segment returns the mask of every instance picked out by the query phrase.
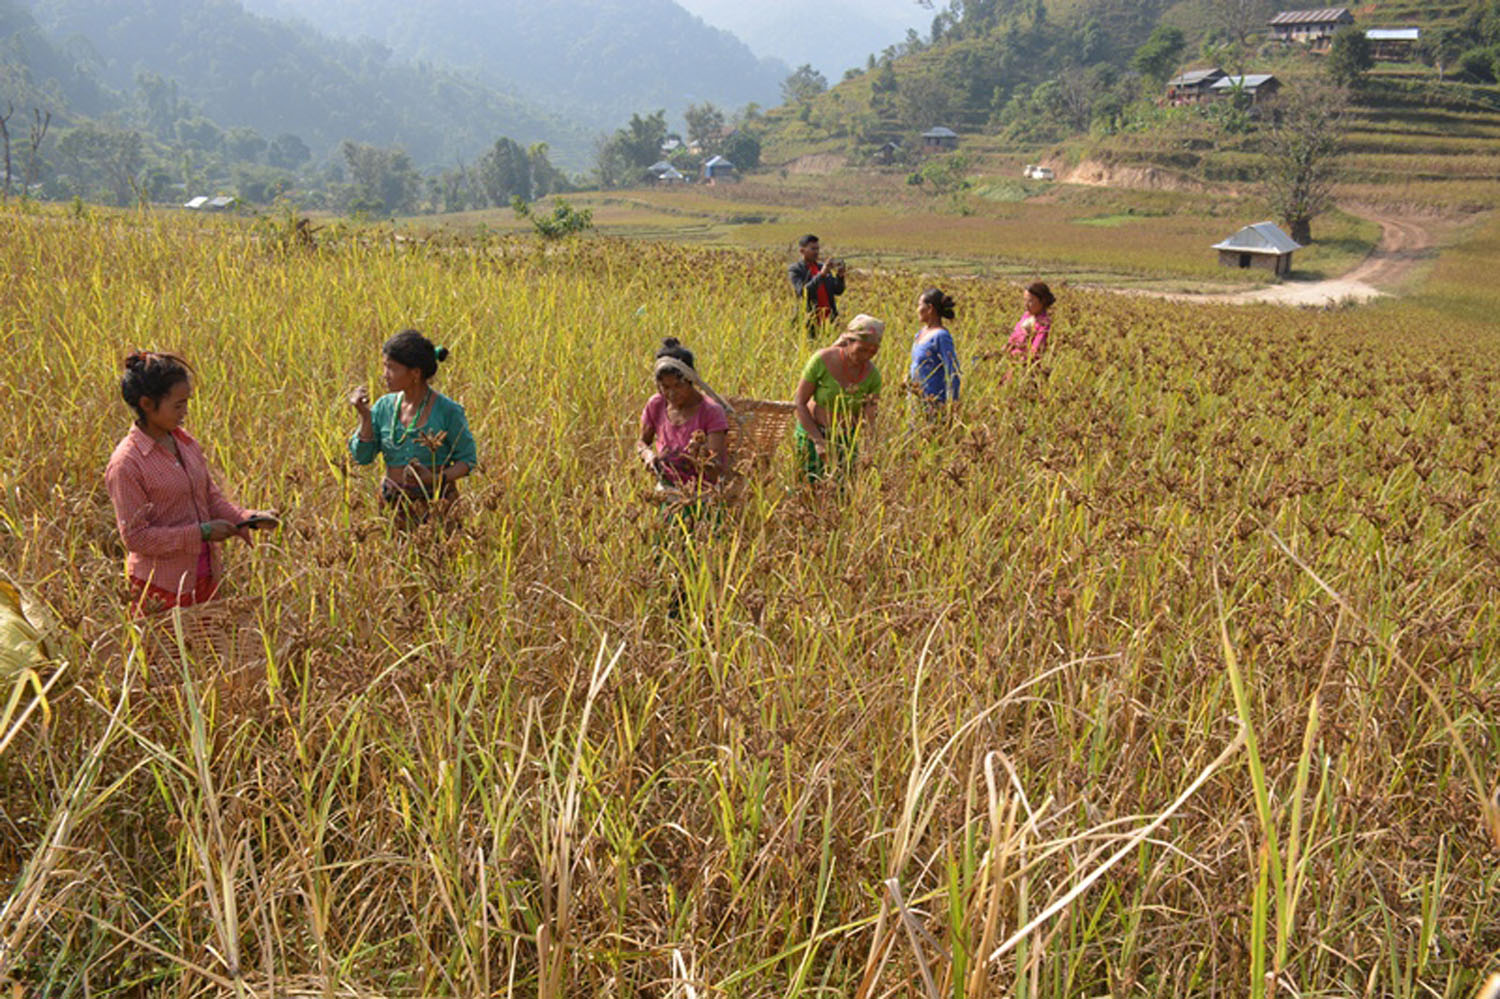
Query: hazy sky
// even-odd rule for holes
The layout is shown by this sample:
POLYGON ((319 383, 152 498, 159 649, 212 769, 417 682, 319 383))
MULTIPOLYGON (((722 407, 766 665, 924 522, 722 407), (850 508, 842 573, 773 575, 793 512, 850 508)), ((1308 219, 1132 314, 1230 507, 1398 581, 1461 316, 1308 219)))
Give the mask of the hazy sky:
MULTIPOLYGON (((935 12, 919 5, 915 0, 677 0, 684 7, 711 25, 733 31, 759 55, 780 58, 793 67, 809 61, 834 83, 850 66, 863 65, 867 56, 903 39, 909 26, 926 36, 935 12)), ((946 7, 946 0, 939 0, 937 7, 946 7)))

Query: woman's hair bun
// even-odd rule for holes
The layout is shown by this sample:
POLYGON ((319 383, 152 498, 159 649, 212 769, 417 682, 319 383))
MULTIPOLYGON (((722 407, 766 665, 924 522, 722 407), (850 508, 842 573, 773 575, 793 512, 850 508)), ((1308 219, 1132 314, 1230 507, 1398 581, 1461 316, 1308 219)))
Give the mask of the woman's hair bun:
POLYGON ((663 349, 667 349, 676 348, 681 346, 680 342, 677 338, 671 337, 663 338, 662 345, 661 345, 663 349))
POLYGON ((446 346, 437 346, 434 353, 437 361, 442 362, 446 360, 450 356, 450 352, 446 346))
POLYGON ((148 356, 145 352, 135 351, 125 357, 123 364, 124 370, 129 371, 136 371, 144 369, 148 362, 148 356))

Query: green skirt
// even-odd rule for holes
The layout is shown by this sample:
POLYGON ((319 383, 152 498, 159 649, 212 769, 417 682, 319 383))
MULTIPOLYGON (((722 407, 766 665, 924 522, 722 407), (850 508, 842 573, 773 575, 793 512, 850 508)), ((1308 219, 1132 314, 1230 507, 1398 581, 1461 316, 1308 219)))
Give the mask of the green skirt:
POLYGON ((857 457, 857 440, 854 431, 838 431, 827 434, 826 458, 819 456, 813 440, 798 423, 794 431, 794 440, 801 470, 806 482, 815 483, 835 478, 852 467, 857 457))

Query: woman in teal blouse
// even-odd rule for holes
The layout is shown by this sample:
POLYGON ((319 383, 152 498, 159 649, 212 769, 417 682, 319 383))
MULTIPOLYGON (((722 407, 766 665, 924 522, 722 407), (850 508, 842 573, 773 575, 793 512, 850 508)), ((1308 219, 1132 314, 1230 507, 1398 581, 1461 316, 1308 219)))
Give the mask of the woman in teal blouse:
POLYGON ((862 313, 854 318, 835 344, 814 354, 805 365, 793 399, 797 421, 794 436, 805 476, 810 483, 827 478, 835 468, 851 466, 855 458, 856 432, 861 422, 873 418, 881 386, 881 375, 873 362, 883 338, 884 323, 862 313))
POLYGON ((448 354, 447 348, 437 347, 416 330, 405 330, 392 337, 383 347, 385 384, 389 392, 371 405, 368 391, 363 385, 352 390, 348 399, 361 420, 349 444, 355 463, 370 464, 378 451, 384 459, 386 471, 380 494, 387 503, 409 506, 456 495, 455 481, 469 474, 477 461, 477 450, 462 406, 432 389, 429 383, 448 354))

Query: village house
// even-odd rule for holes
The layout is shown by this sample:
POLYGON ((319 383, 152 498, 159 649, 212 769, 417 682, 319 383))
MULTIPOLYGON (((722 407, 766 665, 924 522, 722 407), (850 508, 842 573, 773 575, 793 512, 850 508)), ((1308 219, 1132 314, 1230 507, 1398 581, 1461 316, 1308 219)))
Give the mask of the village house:
POLYGON ((1211 87, 1226 75, 1220 68, 1213 68, 1188 71, 1168 81, 1166 92, 1167 103, 1172 106, 1178 106, 1202 103, 1212 98, 1211 87))
POLYGON ((708 183, 714 183, 723 180, 737 180, 734 164, 722 155, 715 155, 703 164, 702 173, 702 179, 708 183))
POLYGON ((660 186, 668 186, 686 182, 686 177, 667 160, 661 160, 647 168, 647 178, 650 183, 660 186))
POLYGON ((884 143, 876 153, 876 161, 883 165, 892 165, 901 155, 903 147, 898 141, 891 140, 884 143))
POLYGON ((1370 43, 1372 57, 1377 60, 1396 62, 1411 60, 1420 41, 1420 29, 1416 27, 1368 29, 1365 33, 1367 39, 1370 43))
POLYGON ((1274 97, 1280 88, 1280 82, 1271 74, 1249 74, 1242 76, 1226 76, 1216 81, 1209 89, 1215 99, 1226 98, 1238 91, 1248 96, 1252 107, 1258 106, 1274 97))
POLYGON ((1290 272, 1293 252, 1302 248, 1274 223, 1267 221, 1248 226, 1212 248, 1218 251, 1220 266, 1238 269, 1259 269, 1268 271, 1278 276, 1284 276, 1290 272))
POLYGON ((922 133, 923 152, 938 152, 954 150, 958 147, 959 137, 957 133, 947 127, 937 126, 922 133))
POLYGON ((1276 14, 1268 21, 1273 40, 1306 45, 1314 50, 1324 50, 1330 45, 1333 34, 1340 28, 1354 23, 1354 18, 1347 7, 1283 11, 1276 14))

